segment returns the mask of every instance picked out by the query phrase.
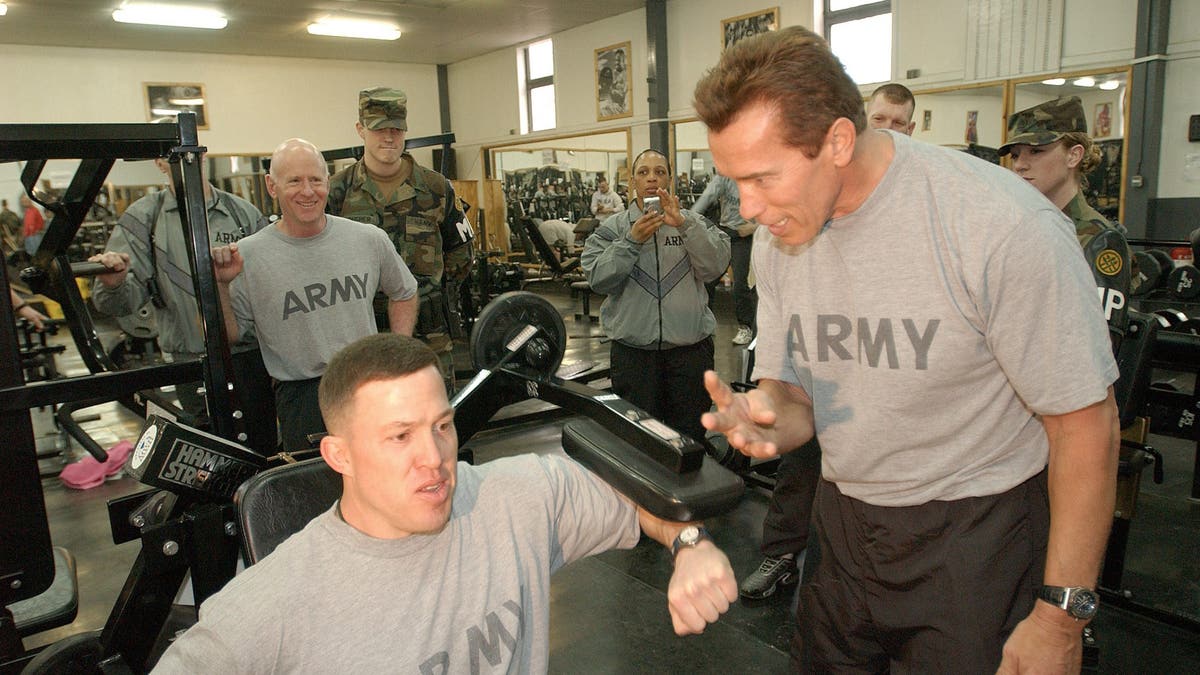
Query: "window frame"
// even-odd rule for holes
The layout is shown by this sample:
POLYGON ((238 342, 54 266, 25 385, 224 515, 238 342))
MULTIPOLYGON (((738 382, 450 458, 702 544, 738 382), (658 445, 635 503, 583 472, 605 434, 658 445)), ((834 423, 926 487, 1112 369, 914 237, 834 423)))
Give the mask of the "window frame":
POLYGON ((520 114, 521 134, 525 135, 533 132, 551 130, 557 127, 557 90, 555 87, 553 97, 555 109, 555 115, 554 124, 543 129, 534 129, 533 90, 548 86, 554 87, 556 70, 553 58, 553 39, 548 37, 528 44, 519 48, 519 66, 521 70, 519 80, 521 98, 523 103, 520 114), (544 43, 549 43, 551 55, 550 74, 546 76, 535 78, 531 78, 530 55, 530 47, 544 43))
MULTIPOLYGON (((830 45, 830 49, 833 49, 831 32, 833 27, 838 24, 870 18, 886 14, 893 14, 892 4, 891 0, 879 0, 847 9, 835 10, 830 10, 830 0, 821 0, 822 14, 823 34, 830 45)), ((895 35, 895 19, 893 15, 892 28, 892 34, 889 38, 889 71, 887 77, 880 82, 889 82, 893 80, 894 59, 895 35)), ((866 82, 859 85, 874 84, 874 82, 866 82)))

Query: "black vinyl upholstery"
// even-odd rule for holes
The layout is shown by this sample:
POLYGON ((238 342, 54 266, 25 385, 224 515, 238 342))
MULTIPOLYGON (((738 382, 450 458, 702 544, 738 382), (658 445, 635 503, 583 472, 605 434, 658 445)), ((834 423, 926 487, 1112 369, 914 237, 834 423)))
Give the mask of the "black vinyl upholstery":
POLYGON ((330 508, 342 493, 342 478, 320 457, 266 470, 254 476, 241 485, 235 496, 243 539, 244 552, 247 564, 253 564, 269 554, 288 537, 302 529, 314 518, 330 508))

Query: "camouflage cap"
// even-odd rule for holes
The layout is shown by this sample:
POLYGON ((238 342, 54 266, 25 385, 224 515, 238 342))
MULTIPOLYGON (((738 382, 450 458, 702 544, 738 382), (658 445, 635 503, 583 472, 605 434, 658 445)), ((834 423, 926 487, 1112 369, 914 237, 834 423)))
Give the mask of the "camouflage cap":
POLYGON ((359 121, 366 129, 373 130, 392 128, 407 131, 407 98, 404 92, 398 89, 385 87, 375 87, 362 90, 359 95, 359 121))
POLYGON ((1008 139, 999 149, 999 154, 1003 156, 1009 153, 1013 145, 1024 144, 1037 146, 1052 143, 1060 139, 1065 133, 1076 132, 1087 133, 1087 125, 1083 107, 1079 96, 1070 96, 1044 102, 1030 108, 1014 113, 1009 120, 1008 129, 1008 139))

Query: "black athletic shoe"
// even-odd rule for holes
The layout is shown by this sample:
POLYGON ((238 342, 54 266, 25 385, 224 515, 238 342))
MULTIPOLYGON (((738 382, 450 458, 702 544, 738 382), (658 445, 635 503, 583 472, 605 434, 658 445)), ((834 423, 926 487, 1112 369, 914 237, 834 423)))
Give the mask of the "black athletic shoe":
POLYGON ((781 557, 766 557, 756 572, 747 577, 740 586, 739 592, 741 597, 748 600, 762 600, 771 596, 781 587, 795 585, 799 580, 799 572, 794 555, 789 554, 781 557))

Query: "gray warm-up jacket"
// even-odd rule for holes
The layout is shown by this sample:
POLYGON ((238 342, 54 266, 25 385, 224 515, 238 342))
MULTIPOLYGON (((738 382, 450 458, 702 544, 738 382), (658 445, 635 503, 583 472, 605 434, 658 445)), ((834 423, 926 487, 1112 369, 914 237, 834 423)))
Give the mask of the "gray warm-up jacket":
POLYGON ((714 333, 717 321, 707 304, 708 296, 704 283, 719 278, 727 268, 730 258, 730 237, 697 214, 683 209, 684 224, 678 228, 663 224, 651 239, 639 244, 629 237, 633 224, 643 213, 635 200, 629 208, 606 219, 587 239, 581 259, 581 265, 593 290, 607 296, 600 313, 602 324, 609 337, 631 347, 660 350, 694 344, 714 333))

